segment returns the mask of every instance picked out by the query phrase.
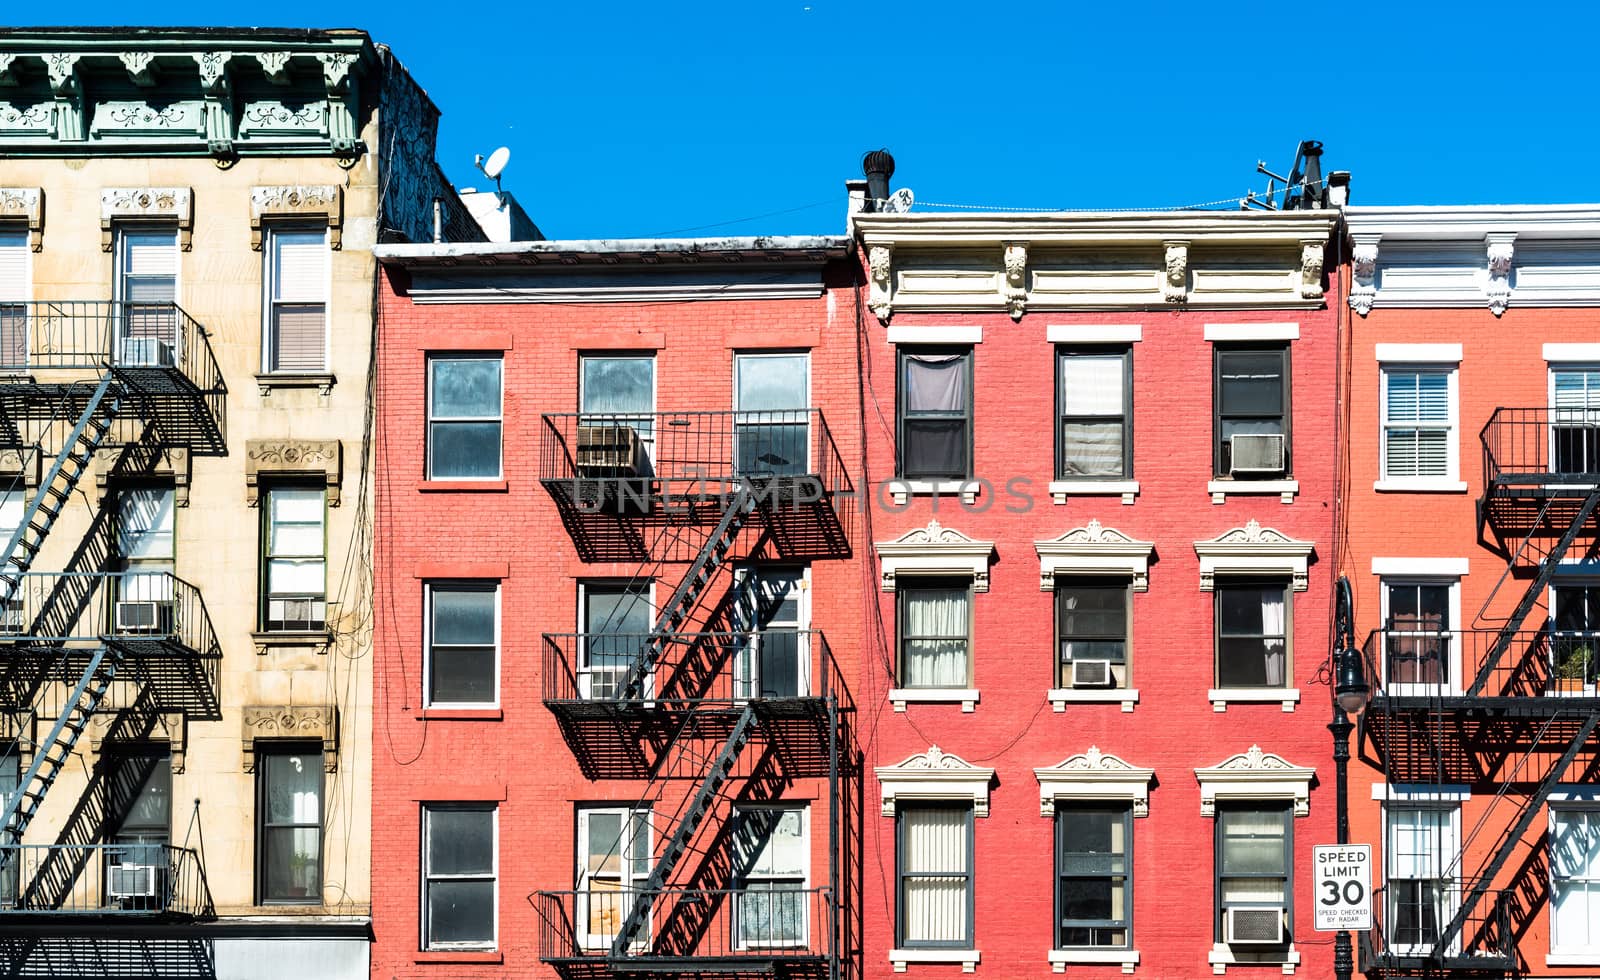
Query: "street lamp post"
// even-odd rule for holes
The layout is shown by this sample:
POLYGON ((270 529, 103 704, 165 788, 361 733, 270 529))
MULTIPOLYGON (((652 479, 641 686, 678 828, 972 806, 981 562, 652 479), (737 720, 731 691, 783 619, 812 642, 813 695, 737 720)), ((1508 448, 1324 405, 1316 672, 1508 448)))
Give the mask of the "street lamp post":
MULTIPOLYGON (((1355 729, 1350 715, 1357 715, 1365 705, 1369 690, 1365 677, 1361 654, 1354 646, 1352 593, 1348 580, 1341 575, 1336 584, 1335 644, 1332 653, 1333 680, 1332 719, 1328 727, 1333 736, 1333 755, 1336 778, 1336 844, 1349 844, 1348 769, 1350 734, 1355 729)), ((1335 935, 1334 970, 1336 980, 1351 980, 1354 970, 1352 940, 1349 930, 1341 930, 1335 935)))

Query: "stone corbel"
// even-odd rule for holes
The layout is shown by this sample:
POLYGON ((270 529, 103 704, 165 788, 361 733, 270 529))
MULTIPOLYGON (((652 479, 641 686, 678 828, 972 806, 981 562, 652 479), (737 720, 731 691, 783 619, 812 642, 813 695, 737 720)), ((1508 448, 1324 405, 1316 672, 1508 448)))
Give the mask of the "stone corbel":
POLYGON ((202 52, 193 55, 197 63, 205 102, 205 128, 209 151, 215 155, 227 156, 233 154, 234 120, 231 77, 228 70, 231 54, 227 52, 202 52))
POLYGON ((1027 250, 1025 244, 1009 243, 1004 246, 1004 255, 1005 282, 1003 293, 1008 310, 1013 320, 1020 320, 1026 310, 1027 296, 1026 274, 1027 250))
POLYGON ((326 52, 317 54, 318 60, 322 63, 325 87, 328 101, 328 124, 332 150, 337 155, 354 156, 360 148, 356 128, 355 112, 358 105, 358 86, 352 70, 359 56, 351 52, 326 52))
POLYGON ((144 88, 156 86, 158 73, 154 63, 154 52, 146 50, 121 51, 118 56, 126 71, 129 79, 134 85, 144 88))
POLYGON ((263 239, 263 220, 282 218, 307 218, 326 222, 329 230, 329 245, 332 250, 340 250, 343 206, 342 188, 336 185, 272 185, 252 187, 250 202, 251 245, 254 250, 261 251, 263 239))
POLYGON ((1484 289, 1490 311, 1499 318, 1506 311, 1511 295, 1510 277, 1513 263, 1515 233, 1503 232, 1486 234, 1487 278, 1484 289))
POLYGON ((1356 235, 1351 237, 1353 242, 1352 259, 1352 286, 1348 302, 1357 315, 1366 316, 1372 308, 1376 293, 1376 271, 1380 239, 1378 235, 1356 235))
POLYGON ((85 137, 84 113, 81 82, 76 68, 80 55, 75 53, 52 53, 44 55, 51 90, 57 110, 57 139, 61 141, 82 141, 85 137))
POLYGON ((110 447, 96 450, 94 458, 95 482, 100 494, 104 494, 114 479, 139 478, 154 476, 170 478, 173 483, 175 507, 189 506, 189 494, 192 471, 189 450, 182 448, 165 449, 152 465, 142 469, 135 470, 124 462, 142 453, 138 448, 110 447))
POLYGON ((1325 243, 1319 240, 1304 240, 1301 244, 1301 257, 1299 293, 1302 299, 1317 299, 1322 297, 1324 293, 1322 282, 1324 267, 1325 243))
POLYGON ((892 284, 891 280, 892 246, 884 245, 871 245, 868 251, 870 278, 869 307, 881 322, 887 322, 892 312, 892 284))
POLYGON ((42 454, 30 452, 26 447, 14 447, 0 448, 0 478, 14 478, 20 474, 26 487, 30 489, 37 487, 41 480, 42 454))
POLYGON ((123 187, 102 189, 100 213, 102 236, 102 251, 108 252, 112 250, 114 221, 137 219, 172 220, 177 222, 180 250, 191 251, 194 207, 192 189, 185 187, 123 187))
POLYGON ((291 81, 287 69, 291 54, 287 51, 276 50, 272 51, 256 52, 255 57, 269 81, 276 85, 283 86, 289 85, 291 81))
POLYGON ((342 466, 342 445, 339 440, 280 440, 246 440, 245 464, 246 498, 248 506, 256 507, 259 499, 259 479, 262 474, 272 477, 311 477, 326 480, 328 506, 338 507, 341 500, 342 466))
POLYGON ((1189 243, 1185 241, 1166 241, 1164 245, 1163 296, 1168 303, 1184 303, 1187 298, 1188 266, 1188 251, 1189 243))
POLYGON ((21 220, 27 223, 30 249, 35 252, 41 251, 44 216, 44 191, 37 187, 0 187, 0 220, 21 220))
MULTIPOLYGON (((154 714, 155 723, 147 739, 167 742, 171 772, 176 775, 184 773, 186 756, 186 719, 180 711, 154 714)), ((115 744, 124 740, 112 734, 112 729, 126 716, 121 712, 99 712, 91 715, 88 730, 91 750, 99 754, 108 738, 115 744)), ((147 740, 142 738, 135 741, 147 740)))
POLYGON ((272 740, 321 741, 326 773, 337 772, 338 756, 338 738, 337 709, 331 705, 316 706, 245 706, 241 712, 243 728, 243 772, 255 772, 255 751, 257 740, 272 740))

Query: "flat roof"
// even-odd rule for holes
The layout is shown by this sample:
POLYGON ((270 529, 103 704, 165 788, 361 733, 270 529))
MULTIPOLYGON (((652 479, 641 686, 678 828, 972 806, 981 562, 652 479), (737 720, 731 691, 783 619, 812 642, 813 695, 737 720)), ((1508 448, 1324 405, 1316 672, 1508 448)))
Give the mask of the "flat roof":
POLYGON ((380 244, 373 249, 380 262, 401 266, 535 264, 545 263, 576 264, 586 262, 610 264, 625 260, 647 264, 664 261, 691 263, 703 257, 736 263, 747 258, 820 260, 848 255, 852 241, 846 236, 756 236, 750 237, 547 240, 503 243, 408 243, 380 244))

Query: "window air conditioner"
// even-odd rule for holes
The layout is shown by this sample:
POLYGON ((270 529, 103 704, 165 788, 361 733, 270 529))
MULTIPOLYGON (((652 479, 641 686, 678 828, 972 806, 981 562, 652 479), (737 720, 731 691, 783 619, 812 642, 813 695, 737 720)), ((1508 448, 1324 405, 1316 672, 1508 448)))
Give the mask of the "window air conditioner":
POLYGON ((112 898, 154 898, 157 894, 157 867, 153 865, 127 864, 111 865, 107 870, 109 878, 107 888, 108 895, 112 898))
POLYGON ((1073 688, 1100 688, 1112 686, 1113 679, 1109 660, 1071 660, 1071 679, 1073 688))
POLYGON ((23 604, 20 599, 9 599, 0 604, 0 635, 18 635, 25 631, 23 604))
POLYGON ((1273 474, 1282 473, 1284 469, 1284 438, 1282 434, 1236 434, 1230 437, 1231 455, 1231 474, 1273 474))
POLYGON ((601 424, 597 425, 579 425, 577 432, 577 465, 579 475, 587 477, 623 477, 638 475, 640 468, 638 464, 641 447, 637 432, 632 426, 623 424, 601 424))
POLYGON ((116 630, 121 633, 154 633, 170 631, 171 622, 171 603, 143 600, 116 602, 115 619, 116 630))
POLYGON ((297 599, 271 599, 268 604, 269 629, 288 631, 317 631, 325 628, 326 605, 323 600, 308 598, 297 599))
POLYGON ((173 346, 166 341, 153 337, 126 337, 122 339, 121 362, 123 366, 140 367, 172 367, 175 362, 173 346))
POLYGON ((1285 910, 1281 907, 1230 907, 1225 909, 1224 924, 1224 941, 1229 944, 1248 944, 1277 945, 1285 942, 1284 929, 1285 910))

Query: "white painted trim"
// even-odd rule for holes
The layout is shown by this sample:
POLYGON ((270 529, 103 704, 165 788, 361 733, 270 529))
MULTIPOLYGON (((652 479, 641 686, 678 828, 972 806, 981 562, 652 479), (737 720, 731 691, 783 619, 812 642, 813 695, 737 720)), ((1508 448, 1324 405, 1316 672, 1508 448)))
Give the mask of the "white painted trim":
POLYGON ((1600 363, 1600 344, 1592 343, 1545 343, 1543 347, 1543 359, 1549 362, 1577 362, 1600 363))
POLYGON ((960 703, 965 714, 973 712, 981 694, 977 688, 890 688, 888 695, 895 712, 904 713, 908 704, 925 703, 960 703))
POLYGON ((1034 541, 1041 565, 1040 589, 1044 592, 1055 592, 1058 575, 1105 575, 1130 578, 1133 592, 1148 592, 1148 565, 1154 546, 1153 542, 1138 541, 1113 528, 1103 528, 1098 520, 1091 520, 1088 525, 1072 529, 1055 539, 1034 541))
POLYGON ((1462 784, 1397 784, 1371 783, 1371 800, 1383 802, 1460 802, 1470 799, 1471 795, 1470 785, 1462 784))
POLYGON ((1245 526, 1225 531, 1214 539, 1196 541, 1192 544, 1200 560, 1200 590, 1206 592, 1214 591, 1214 580, 1217 575, 1244 575, 1279 576, 1291 580, 1293 591, 1302 592, 1307 590, 1309 557, 1314 549, 1314 542, 1294 540, 1274 528, 1264 528, 1252 518, 1245 526))
POLYGON ((1132 974, 1140 961, 1139 951, 1135 949, 1074 948, 1072 949, 1053 949, 1048 952, 1047 959, 1055 973, 1064 973, 1067 964, 1120 965, 1124 974, 1132 974))
POLYGON ((889 952, 889 958, 895 973, 905 973, 908 964, 961 964, 964 973, 974 973, 981 956, 981 951, 977 949, 948 949, 944 948, 926 949, 908 949, 892 948, 889 952))
POLYGON ((1214 688, 1207 691, 1207 698, 1211 701, 1215 712, 1225 712, 1229 703, 1266 703, 1281 702, 1283 712, 1293 712, 1301 697, 1301 692, 1296 688, 1214 688))
POLYGON ((874 772, 880 786, 881 815, 894 817, 898 800, 952 800, 972 803, 975 817, 987 817, 989 813, 989 785, 996 773, 993 768, 975 766, 956 755, 943 752, 935 745, 924 753, 913 754, 894 766, 875 767, 874 772))
POLYGON ((1566 953, 1550 952, 1545 955, 1546 966, 1600 966, 1600 948, 1590 952, 1566 953))
MULTIPOLYGON (((1460 481, 1460 458, 1459 362, 1458 358, 1452 361, 1429 363, 1402 363, 1395 361, 1380 364, 1378 454, 1379 482, 1407 489, 1428 489, 1432 487, 1454 488, 1457 484, 1464 490, 1465 484, 1460 481), (1447 381, 1446 397, 1447 419, 1444 428, 1446 435, 1446 470, 1443 474, 1391 477, 1387 473, 1387 441, 1390 425, 1388 418, 1389 402, 1389 378, 1391 374, 1443 375, 1447 381)), ((1395 427, 1404 430, 1421 424, 1415 421, 1401 421, 1395 427)), ((1454 346, 1459 353, 1459 345, 1434 345, 1442 347, 1454 346)), ((1438 429, 1436 424, 1428 427, 1438 429)))
POLYGON ((1257 323, 1217 324, 1209 323, 1204 325, 1204 340, 1211 342, 1260 341, 1281 340, 1298 340, 1300 336, 1299 323, 1257 323))
POLYGON ((1377 492, 1442 493, 1460 493, 1468 491, 1468 484, 1464 481, 1440 477, 1425 477, 1421 478, 1393 478, 1374 480, 1373 489, 1377 492))
POLYGON ((1060 802, 1097 801, 1111 800, 1130 803, 1135 818, 1148 816, 1149 789, 1154 777, 1154 769, 1135 766, 1114 755, 1100 752, 1096 746, 1086 752, 1070 756, 1054 766, 1034 768, 1034 772, 1039 784, 1041 817, 1052 817, 1060 802))
POLYGON ((1212 494, 1213 504, 1223 504, 1228 493, 1240 496, 1253 495, 1280 495, 1283 504, 1292 504, 1300 489, 1298 480, 1244 480, 1223 479, 1207 481, 1206 492, 1212 494))
POLYGON ((925 528, 914 528, 894 540, 876 542, 874 547, 880 559, 882 592, 894 592, 899 574, 928 576, 934 575, 972 576, 976 593, 988 592, 989 586, 988 562, 994 551, 994 542, 972 539, 956 529, 943 527, 933 518, 925 528))
POLYGON ((1375 359, 1381 363, 1459 363, 1463 358, 1463 344, 1405 344, 1377 343, 1375 347, 1375 359))
POLYGON ((981 490, 982 482, 977 480, 951 480, 929 481, 895 479, 885 482, 893 503, 897 506, 905 506, 911 496, 960 496, 962 503, 969 506, 975 504, 981 490))
POLYGON ((1228 944, 1216 943, 1208 954, 1208 961, 1212 966, 1214 975, 1225 975, 1227 966, 1231 965, 1240 966, 1281 965, 1282 975, 1292 976, 1301 961, 1301 956, 1292 943, 1284 954, 1280 957, 1274 954, 1239 955, 1228 944))
POLYGON ((1085 704, 1121 704, 1121 710, 1125 713, 1131 713, 1140 697, 1140 691, 1136 688, 1075 689, 1065 688, 1052 688, 1047 690, 1047 699, 1052 705, 1054 711, 1060 713, 1064 712, 1068 703, 1085 704))
POLYGON ((1296 766, 1281 756, 1265 752, 1257 745, 1252 745, 1248 751, 1234 755, 1215 766, 1193 769, 1201 788, 1201 816, 1214 817, 1218 800, 1277 800, 1292 801, 1295 817, 1309 816, 1309 785, 1316 773, 1315 767, 1296 766))
POLYGON ((1600 801, 1600 785, 1588 784, 1558 784, 1550 793, 1547 800, 1552 803, 1590 803, 1600 801))
POLYGON ((887 338, 889 343, 898 345, 905 344, 944 344, 961 345, 982 343, 982 325, 957 325, 951 326, 917 325, 913 326, 897 325, 888 327, 887 338))
POLYGON ((1470 562, 1469 558, 1453 557, 1421 558, 1407 557, 1372 557, 1371 562, 1371 574, 1382 576, 1408 576, 1413 577, 1430 576, 1459 578, 1468 575, 1470 562))
POLYGON ((499 697, 502 686, 503 629, 501 598, 503 580, 498 578, 448 578, 425 581, 423 593, 423 642, 421 675, 423 687, 420 693, 424 709, 464 710, 491 710, 501 707, 499 697), (453 586, 487 592, 491 584, 494 598, 494 696, 487 702, 433 701, 429 688, 429 680, 432 676, 432 635, 434 627, 434 594, 442 586, 447 590, 453 586))
POLYGON ((1053 344, 1105 344, 1136 343, 1142 341, 1142 324, 1075 324, 1050 324, 1047 328, 1047 341, 1053 344))
POLYGON ((1048 491, 1056 505, 1066 505, 1068 496, 1121 496, 1123 505, 1132 505, 1140 490, 1139 481, 1052 480, 1048 485, 1048 491))

